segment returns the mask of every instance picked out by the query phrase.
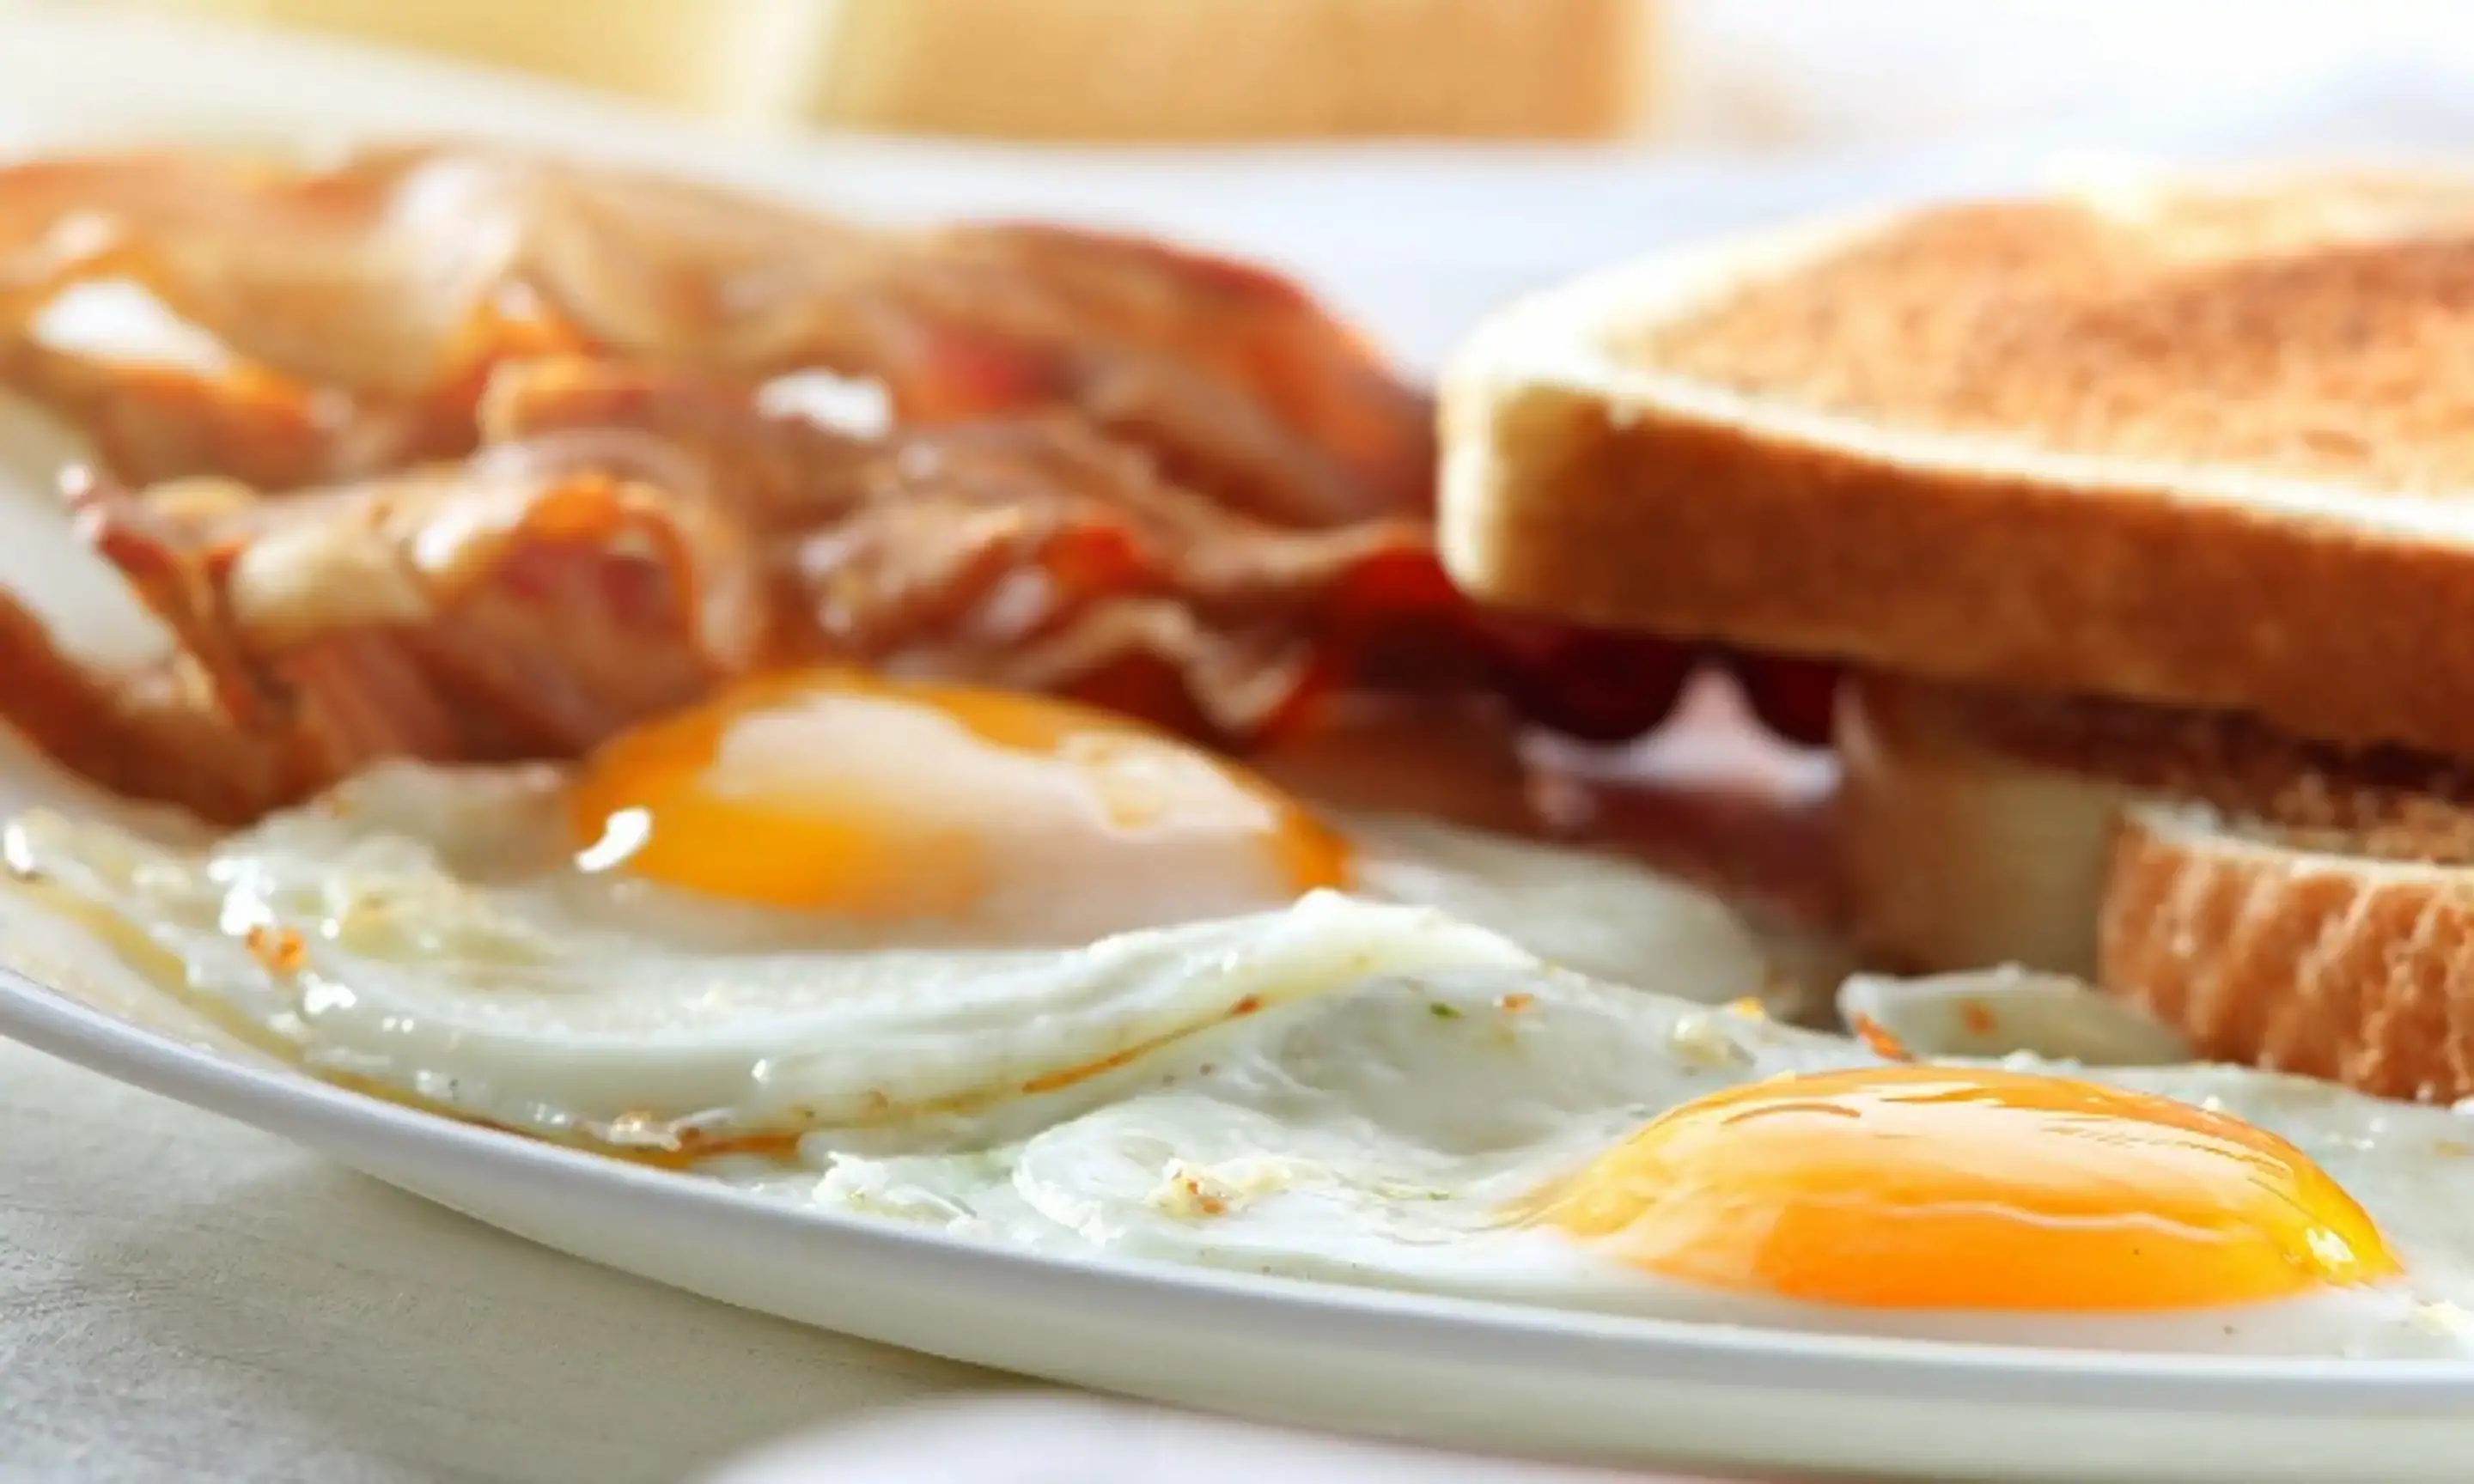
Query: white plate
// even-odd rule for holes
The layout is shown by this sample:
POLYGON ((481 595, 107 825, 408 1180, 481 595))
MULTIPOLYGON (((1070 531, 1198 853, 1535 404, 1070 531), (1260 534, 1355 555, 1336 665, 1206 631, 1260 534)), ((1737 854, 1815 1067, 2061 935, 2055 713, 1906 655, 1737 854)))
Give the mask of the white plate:
MULTIPOLYGON (((714 1298, 909 1348, 1099 1388, 1261 1418, 1518 1451, 1761 1470, 2064 1480, 2462 1479, 2474 1453, 2474 1365, 2199 1360, 1866 1341, 1579 1316, 1168 1268, 1043 1257, 812 1210, 417 1113, 134 1024, 0 970, 0 1032, 98 1071, 300 1141, 374 1176, 548 1246, 714 1298)), ((1184 156, 1127 158, 690 137, 587 101, 269 36, 152 26, 82 10, 43 8, 13 15, 0 60, 0 150, 115 137, 297 136, 306 128, 425 132, 440 118, 489 118, 494 131, 588 154, 597 150, 798 194, 829 185, 837 200, 891 215, 1015 209, 1168 230, 1304 265, 1414 352, 1431 354, 1456 326, 1499 294, 1683 227, 1770 214, 1818 188, 1797 171, 1657 174, 1621 163, 1534 154, 1444 161, 1410 152, 1320 160, 1229 156, 1216 177, 1184 156), (1516 243, 1490 229, 1511 220, 1529 226, 1516 243)))
POLYGON ((389 1183, 559 1250, 710 1297, 897 1346, 1110 1391, 1277 1421, 1507 1451, 1756 1470, 2050 1480, 2462 1480, 2474 1450, 2474 1365, 2450 1362, 2293 1361, 2143 1356, 1863 1340, 1579 1315, 1124 1262, 1059 1259, 788 1204, 409 1111, 136 1026, 0 970, 0 1032, 98 1071, 297 1140, 389 1183))

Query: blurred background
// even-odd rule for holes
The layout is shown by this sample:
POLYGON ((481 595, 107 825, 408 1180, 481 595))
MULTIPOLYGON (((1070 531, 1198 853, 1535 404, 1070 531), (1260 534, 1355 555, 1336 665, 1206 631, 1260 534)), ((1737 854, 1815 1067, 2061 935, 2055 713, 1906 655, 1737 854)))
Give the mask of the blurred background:
POLYGON ((358 39, 555 78, 716 120, 769 129, 814 126, 1016 140, 1180 142, 1394 137, 1613 141, 1657 148, 1790 149, 1808 144, 1910 140, 2093 108, 2206 108, 2364 63, 2461 64, 2474 59, 2474 16, 2445 0, 0 0, 61 9, 142 6, 358 39))
POLYGON ((291 150, 329 134, 482 133, 689 171, 878 218, 1031 215, 1149 231, 1263 259, 1330 296, 1413 366, 1431 370, 1483 312, 1520 291, 1672 240, 1891 197, 2052 185, 2056 179, 2196 157, 2474 154, 2474 7, 2451 0, 0 0, 0 151, 210 137, 291 150))

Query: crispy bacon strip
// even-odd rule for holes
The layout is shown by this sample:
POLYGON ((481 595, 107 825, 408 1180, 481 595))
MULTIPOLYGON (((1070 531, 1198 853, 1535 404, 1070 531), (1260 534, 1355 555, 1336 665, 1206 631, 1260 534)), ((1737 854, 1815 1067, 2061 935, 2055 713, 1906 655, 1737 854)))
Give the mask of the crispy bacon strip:
MULTIPOLYGON (((296 490, 412 462, 424 451, 422 425, 410 414, 363 412, 349 418, 303 386, 253 368, 239 367, 212 375, 176 365, 114 363, 0 334, 0 387, 13 389, 51 408, 83 433, 103 464, 117 476, 142 485, 198 476, 226 477, 261 490, 296 490)), ((453 445, 470 442, 462 433, 426 441, 453 445)))
POLYGON ((88 491, 75 501, 82 526, 170 632, 170 654, 135 673, 96 674, 62 656, 38 621, 0 596, 0 666, 12 678, 0 712, 54 756, 124 794, 181 804, 211 820, 238 823, 310 794, 382 757, 409 755, 446 761, 571 755, 635 720, 679 706, 757 661, 764 619, 757 568, 739 526, 714 517, 710 501, 613 473, 542 476, 511 461, 482 461, 468 468, 421 471, 376 484, 268 501, 224 481, 88 491))
POLYGON ((655 370, 579 361, 540 361, 503 371, 483 402, 485 437, 583 448, 614 429, 634 429, 704 459, 766 557, 781 615, 776 640, 786 657, 839 658, 1105 700, 1228 745, 1253 745, 1331 686, 1465 687, 1484 679, 1467 610, 1440 573, 1424 520, 1405 516, 1313 530, 1282 527, 1227 509, 1162 476, 1149 457, 1068 419, 1033 418, 922 429, 866 442, 764 408, 751 392, 655 370))
POLYGON ((1401 515, 1331 528, 1294 530, 1230 511, 1164 477, 1150 460, 1066 419, 1016 419, 929 429, 864 443, 788 417, 767 416, 744 390, 610 363, 545 360, 503 371, 483 401, 485 437, 641 427, 722 467, 717 485, 754 505, 760 540, 807 613, 788 626, 827 635, 826 651, 958 671, 1002 684, 1071 690, 1231 746, 1249 747, 1283 730, 1317 697, 1339 688, 1497 693, 1524 717, 1579 738, 1615 742, 1639 735, 1668 715, 1696 658, 1693 647, 1643 635, 1591 634, 1479 611, 1457 594, 1441 569, 1426 518, 1401 515), (1138 652, 1149 656, 1129 676, 1103 672, 1138 652), (936 643, 939 624, 966 641, 936 643))
POLYGON ((767 408, 758 391, 677 372, 570 358, 503 367, 479 405, 486 447, 463 461, 337 488, 265 498, 227 480, 171 481, 141 493, 91 492, 78 502, 88 538, 119 568, 179 640, 175 658, 158 672, 91 678, 65 666, 23 618, 5 631, 33 680, 0 707, 49 751, 125 792, 178 802, 221 820, 293 802, 383 755, 447 761, 577 755, 625 727, 761 666, 829 660, 1061 693, 1149 718, 1226 748, 1254 749, 1296 735, 1336 692, 1379 691, 1467 696, 1527 676, 1511 693, 1574 714, 1601 715, 1606 704, 1665 704, 1653 686, 1593 703, 1584 713, 1568 699, 1597 695, 1582 680, 1626 674, 1601 648, 1537 650, 1532 637, 1476 614, 1443 579, 1424 522, 1409 516, 1323 529, 1284 528, 1225 508, 1159 475, 1153 460, 1057 416, 933 427, 865 440, 767 408))
POLYGON ((883 231, 669 180, 479 149, 392 148, 318 171, 180 153, 0 167, 0 386, 36 396, 84 429, 127 486, 82 498, 83 524, 176 635, 173 655, 143 673, 89 674, 64 661, 25 613, 0 608, 0 658, 27 677, 0 708, 54 753, 122 789, 237 820, 302 797, 386 754, 448 761, 570 755, 756 666, 828 659, 1071 694, 1240 749, 1293 737, 1324 697, 1350 690, 1509 695, 1522 711, 1592 735, 1623 735, 1662 711, 1688 658, 1679 650, 1516 626, 1473 612, 1444 580, 1432 549, 1430 407, 1304 295, 1261 272, 1132 239, 1008 223, 883 231), (179 318, 185 354, 144 365, 61 330, 76 295, 117 294, 179 318), (870 380, 887 393, 895 430, 863 437, 786 411, 784 379, 820 371, 870 380))
MULTIPOLYGON (((197 155, 124 156, 0 169, 0 375, 92 424, 126 429, 136 418, 107 405, 110 380, 41 350, 36 316, 71 285, 133 282, 229 352, 239 386, 211 373, 171 378, 189 435, 173 441, 118 436, 108 446, 125 478, 270 471, 236 456, 266 418, 269 388, 288 391, 296 436, 327 442, 279 469, 315 479, 361 477, 379 467, 365 422, 391 428, 379 445, 431 458, 470 446, 473 402, 492 367, 549 350, 594 350, 744 381, 819 369, 882 380, 905 421, 940 421, 1061 408, 1152 450, 1179 481, 1285 524, 1324 525, 1425 508, 1433 466, 1429 405, 1307 298, 1267 274, 1130 239, 1034 226, 985 225, 919 231, 872 230, 677 180, 474 149, 377 150, 319 172, 197 155)), ((163 379, 127 389, 165 399, 163 379)))
POLYGON ((77 502, 87 536, 173 631, 175 654, 156 671, 100 678, 76 671, 20 613, 0 630, 29 681, 0 706, 46 750, 116 788, 235 821, 311 794, 383 755, 452 761, 576 755, 639 719, 677 707, 761 665, 831 659, 1076 695, 1230 745, 1254 745, 1295 724, 1319 697, 1382 673, 1394 683, 1466 681, 1466 611, 1436 567, 1422 523, 1407 519, 1299 532, 1250 520, 1156 477, 1148 459, 1068 420, 1048 419, 919 431, 874 443, 839 436, 696 381, 594 364, 512 369, 489 398, 492 444, 463 464, 271 499, 228 481, 175 481, 139 493, 93 491, 77 502))

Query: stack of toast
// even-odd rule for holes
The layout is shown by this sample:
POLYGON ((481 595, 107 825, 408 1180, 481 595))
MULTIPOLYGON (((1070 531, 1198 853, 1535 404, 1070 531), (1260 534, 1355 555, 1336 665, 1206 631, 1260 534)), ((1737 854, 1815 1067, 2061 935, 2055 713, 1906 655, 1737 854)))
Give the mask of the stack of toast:
POLYGON ((1742 651, 1840 662, 1831 727, 1843 772, 1841 850, 1852 934, 1887 968, 1935 971, 2008 962, 2081 974, 2150 1009, 2211 1055, 2335 1078, 2384 1094, 2447 1100, 2474 1094, 2474 382, 2457 378, 2448 347, 2474 342, 2474 183, 2415 174, 2312 173, 1897 210, 1664 254, 1513 305, 1467 346, 1446 386, 1443 547, 1456 579, 1481 597, 1519 609, 1742 651))

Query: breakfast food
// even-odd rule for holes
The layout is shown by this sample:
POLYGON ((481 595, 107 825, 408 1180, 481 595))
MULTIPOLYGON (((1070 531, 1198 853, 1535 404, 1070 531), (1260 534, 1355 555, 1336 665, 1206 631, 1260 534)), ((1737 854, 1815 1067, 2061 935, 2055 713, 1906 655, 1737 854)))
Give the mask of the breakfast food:
POLYGON ((2324 1072, 2372 1091, 2442 1100, 2474 1094, 2474 1000, 2459 986, 2449 920, 2468 819, 2462 763, 2474 750, 2474 672, 2437 638, 2474 614, 2474 566, 2462 550, 2462 400, 2429 359, 2463 323, 2474 187, 2412 175, 2321 174, 1899 211, 1663 256, 1516 307, 1477 338, 1445 389, 1444 553, 1475 595, 1544 614, 1851 665, 1837 706, 1852 930, 1888 965, 1942 969, 2010 961, 2093 975, 2189 1031, 2205 1053, 2324 1072))
POLYGON ((1125 721, 1030 698, 827 673, 779 679, 619 737, 579 766, 499 770, 395 763, 196 850, 45 810, 25 814, 7 835, 11 867, 44 892, 159 952, 182 992, 264 1041, 401 1097, 538 1132, 656 1150, 765 1139, 1074 1078, 1211 1022, 1369 977, 1504 956, 1488 926, 1557 961, 1674 984, 1715 1000, 1758 993, 1767 969, 1754 938, 1718 903, 1619 862, 1405 819, 1323 819, 1231 765, 1125 721))
POLYGON ((412 46, 657 100, 707 115, 776 127, 807 124, 892 134, 1153 144, 1351 137, 1604 138, 1635 132, 1655 95, 1655 7, 1637 0, 1530 0, 1510 10, 1492 0, 1047 0, 1033 12, 1007 0, 849 0, 786 9, 698 0, 634 0, 578 28, 562 12, 473 0, 428 0, 416 12, 360 0, 221 0, 228 11, 394 46, 412 46))
POLYGON ((2002 978, 1850 988, 1859 1040, 1785 1027, 1737 996, 1760 985, 1761 955, 1716 903, 1612 863, 1389 821, 1313 823, 1261 785, 1165 736, 1029 699, 815 675, 627 737, 575 769, 392 764, 247 830, 186 843, 139 826, 37 808, 8 826, 5 921, 36 910, 82 924, 129 964, 249 1042, 379 1095, 694 1172, 782 1199, 1027 1245, 1669 1318, 1950 1339, 2262 1354, 2462 1356, 2456 1232, 2431 1191, 2463 1180, 2458 1116, 2385 1104, 2310 1080, 2188 1065, 1912 1060, 1939 1016, 2003 1045, 2143 1061, 2179 1048, 2084 990, 2002 978), (1625 965, 1648 989, 1614 987, 1560 964, 1625 965))
POLYGON ((2463 1059, 2474 1047, 2474 997, 2457 988, 2452 920, 2469 858, 2469 779, 2462 763, 2397 749, 2353 749, 2301 742, 2238 717, 2089 701, 1998 695, 1868 675, 1850 682, 1842 712, 1850 878, 1874 942, 1909 964, 2025 960, 2096 977, 2182 1027, 2207 1055, 2328 1076, 2385 1095, 2452 1101, 2474 1084, 2463 1059))
POLYGON ((2114 845, 2099 922, 2100 962, 2109 980, 2189 1032, 2211 1054, 2328 1077, 2402 1099, 2453 1100, 2474 1084, 2474 993, 2462 969, 2469 883, 2462 856, 2433 840, 2395 856, 2363 853, 2350 839, 2332 847, 2315 842, 2315 831, 2254 822, 2232 823, 2147 804, 2126 813, 2114 845))
POLYGON ((542 159, 512 151, 424 147, 363 150, 323 170, 174 152, 18 164, 0 180, 0 238, 11 381, 93 428, 114 470, 140 483, 206 471, 279 489, 318 485, 473 446, 473 408, 494 368, 564 348, 620 362, 652 358, 742 384, 816 371, 871 377, 905 422, 1065 407, 1153 451, 1174 473, 1250 510, 1310 525, 1419 499, 1428 480, 1422 398, 1390 375, 1355 338, 1287 284, 1255 270, 1140 241, 1027 225, 964 226, 916 232, 866 227, 674 180, 542 159))
MULTIPOLYGON (((157 660, 100 664, 28 602, 0 604, 1 720, 37 751, 0 825, 0 961, 70 975, 64 934, 95 948, 115 995, 160 994, 208 1017, 226 1041, 383 1099, 807 1205, 1026 1246, 1645 1316, 1866 1334, 2191 1352, 2465 1357, 2461 1120, 2301 1078, 2191 1062, 2228 1037, 2216 986, 2158 977, 2147 1011, 2051 975, 1850 980, 1835 1002, 1850 1036, 1788 1023, 1797 954, 1715 896, 1521 828, 1518 725, 1623 737, 1666 710, 1690 651, 1485 611, 1441 580, 1416 463, 1418 400, 1303 301, 1227 266, 1044 228, 892 238, 647 181, 487 155, 385 151, 318 175, 178 156, 35 168, 0 189, 0 283, 36 286, 0 316, 0 379, 58 412, 96 451, 65 511, 167 632, 157 660), (173 369, 94 339, 93 293, 135 294, 214 352, 173 369), (282 250, 254 256, 239 225, 273 222, 282 250)), ((1885 774, 1964 793, 1942 760, 2051 756, 2059 769, 2112 767, 2110 712, 1867 680, 1885 774)), ((2204 870, 2240 898, 2272 875, 2245 858, 2176 864, 2163 815, 2099 890, 2124 962, 2221 926, 2174 877, 2204 870)), ((1790 662, 1747 666, 1753 706, 1790 734, 1827 719, 1828 673, 1790 662)), ((2189 735, 2280 776, 2274 745, 2201 719, 2189 735)), ((2294 809, 2265 850, 2309 848, 2294 809)))
POLYGON ((95 467, 74 505, 90 539, 161 619, 173 641, 155 664, 104 669, 64 659, 37 614, 0 613, 0 661, 42 682, 12 694, 6 713, 47 750, 87 772, 234 824, 308 796, 376 759, 563 756, 760 669, 824 658, 1057 692, 1136 712, 1225 747, 1298 736, 1336 695, 1501 696, 1553 726, 1629 735, 1661 713, 1682 675, 1667 646, 1601 640, 1578 665, 1560 631, 1480 615, 1444 583, 1431 554, 1429 404, 1300 293, 1258 271, 1143 242, 1030 225, 868 229, 695 185, 495 150, 374 148, 319 170, 181 153, 14 165, 0 175, 0 386, 44 405, 91 444, 95 467), (1668 682, 1608 691, 1593 669, 1610 659, 1668 682))
MULTIPOLYGON (((971 902, 890 903, 878 877, 815 874, 797 838, 878 859, 939 837, 934 818, 905 820, 867 767, 914 768, 962 796, 1031 803, 1039 789, 1154 783, 1163 759, 1046 757, 948 735, 958 754, 870 748, 954 721, 962 698, 818 682, 737 721, 841 738, 861 777, 765 776, 814 750, 745 735, 693 798, 631 744, 571 775, 399 764, 202 850, 52 812, 19 817, 6 838, 19 898, 72 916, 242 1036, 376 1093, 689 1170, 780 1199, 1025 1245, 1631 1314, 1825 1330, 2115 1349, 2320 1355, 2462 1356, 2456 1232, 2432 1192, 2464 1180, 2456 1115, 2391 1106, 2302 1079, 2187 1065, 1921 1063, 1885 1028, 1864 1041, 1792 1029, 1720 997, 1755 983, 1758 958, 1715 905, 1629 874, 1464 839, 1446 852, 1346 827, 1349 888, 1266 906, 1311 881, 1296 855, 1262 881, 1208 874, 1298 821, 1229 806, 1260 799, 1204 769, 1157 831, 1052 840, 1079 868, 1046 872, 991 810, 939 876, 986 881, 971 902), (679 835, 666 860, 572 846, 605 803, 604 770, 643 774, 646 838, 679 835), (1130 885, 1154 914, 1223 913, 1037 948, 1005 911, 1061 925, 1075 895, 1120 912, 1130 885), (1562 952, 1621 922, 1662 993, 1586 979, 1515 944, 1562 952), (769 816, 791 839, 748 861, 713 809, 770 781, 769 816), (755 864, 802 893, 795 906, 742 877, 755 864), (1162 897, 1171 867, 1203 896, 1162 897)), ((2083 992, 1996 979, 1930 986, 1947 1010, 2010 1042, 2050 1045, 2122 1012, 2083 992)), ((1930 1023, 1904 988, 1860 1001, 1911 1030, 1930 1023)))
MULTIPOLYGON (((825 1175, 727 1171, 777 1193, 1068 1250, 1103 1250, 1233 1269, 1651 1316, 1790 1328, 2124 1350, 2425 1356, 2464 1353, 2445 1311, 2447 1238, 2433 1222, 2425 1290, 2390 1271, 2411 1217, 2389 1223, 2389 1238, 2293 1144, 2260 1130, 2280 1125, 2330 1161, 2373 1105, 2318 1083, 2244 1086, 2219 1074, 2069 1076, 1988 1067, 1885 1065, 1844 1041, 1795 1033, 1739 1016, 1554 978, 1508 995, 1501 973, 1466 972, 1317 998, 1219 1029, 1127 1068, 1102 1106, 1050 1111, 967 1158, 820 1135, 825 1175), (2161 1085, 2182 1097, 2216 1096, 2248 1123, 2150 1090, 2161 1085)), ((2379 1191, 2391 1169, 2444 1164, 2449 1120, 2435 1113, 2345 1172, 2386 1212, 2416 1204, 2411 1186, 2379 1191)))
POLYGON ((1481 0, 1400 0, 1373 7, 1351 0, 1188 0, 1170 8, 1130 0, 1051 0, 1035 15, 1003 0, 849 0, 836 8, 811 100, 819 116, 840 124, 899 132, 1136 143, 1397 137, 1601 139, 1635 132, 1653 94, 1653 9, 1628 0, 1532 0, 1512 10, 1481 0))

